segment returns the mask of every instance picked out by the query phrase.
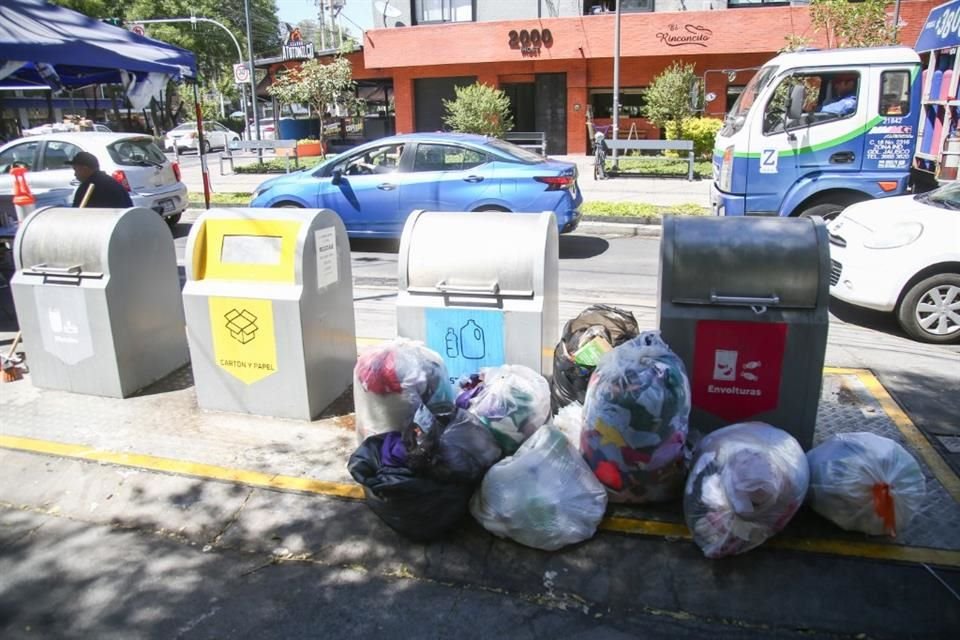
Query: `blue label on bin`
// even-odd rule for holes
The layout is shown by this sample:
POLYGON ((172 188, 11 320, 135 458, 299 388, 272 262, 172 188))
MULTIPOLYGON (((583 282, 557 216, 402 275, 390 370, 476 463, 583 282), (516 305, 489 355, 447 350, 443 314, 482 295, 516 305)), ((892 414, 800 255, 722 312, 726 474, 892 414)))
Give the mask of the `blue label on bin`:
POLYGON ((426 345, 442 356, 452 382, 463 376, 478 372, 481 368, 504 365, 504 315, 502 311, 460 309, 426 309, 426 345))

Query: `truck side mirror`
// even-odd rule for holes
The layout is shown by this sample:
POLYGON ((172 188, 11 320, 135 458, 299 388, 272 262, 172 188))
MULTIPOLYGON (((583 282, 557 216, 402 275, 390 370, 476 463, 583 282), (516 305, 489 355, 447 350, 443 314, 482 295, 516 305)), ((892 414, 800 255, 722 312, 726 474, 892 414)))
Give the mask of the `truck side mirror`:
POLYGON ((788 100, 786 113, 788 120, 797 121, 802 117, 805 92, 803 84, 797 84, 791 87, 788 100))

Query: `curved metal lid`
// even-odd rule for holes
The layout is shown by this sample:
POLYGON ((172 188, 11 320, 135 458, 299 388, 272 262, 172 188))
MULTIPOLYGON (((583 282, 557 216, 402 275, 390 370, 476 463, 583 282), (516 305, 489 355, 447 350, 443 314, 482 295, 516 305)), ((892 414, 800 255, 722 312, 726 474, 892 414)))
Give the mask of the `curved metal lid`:
POLYGON ((52 207, 35 212, 26 219, 18 236, 16 254, 20 269, 27 270, 37 267, 56 270, 71 269, 74 273, 86 272, 103 273, 108 270, 107 258, 109 245, 118 222, 128 209, 81 209, 62 207, 52 207))
POLYGON ((400 287, 412 292, 469 295, 530 296, 542 293, 544 289, 543 275, 549 225, 554 224, 552 213, 452 212, 421 212, 413 212, 405 228, 401 246, 400 287))
POLYGON ((718 218, 674 217, 664 228, 664 258, 667 271, 663 274, 664 292, 672 302, 700 304, 765 305, 775 307, 813 308, 817 306, 819 288, 827 273, 822 272, 823 265, 828 264, 829 248, 812 219, 778 218, 718 218))

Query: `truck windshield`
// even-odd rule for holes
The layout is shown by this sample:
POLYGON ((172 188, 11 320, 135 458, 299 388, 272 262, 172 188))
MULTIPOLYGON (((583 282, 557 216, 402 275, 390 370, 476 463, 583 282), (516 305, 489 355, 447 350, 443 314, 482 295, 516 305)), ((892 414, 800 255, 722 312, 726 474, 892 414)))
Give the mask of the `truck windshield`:
POLYGON ((761 91, 771 82, 777 71, 778 67, 772 66, 767 66, 758 71, 750 80, 734 104, 725 120, 723 135, 731 135, 740 130, 745 122, 746 116, 761 91))

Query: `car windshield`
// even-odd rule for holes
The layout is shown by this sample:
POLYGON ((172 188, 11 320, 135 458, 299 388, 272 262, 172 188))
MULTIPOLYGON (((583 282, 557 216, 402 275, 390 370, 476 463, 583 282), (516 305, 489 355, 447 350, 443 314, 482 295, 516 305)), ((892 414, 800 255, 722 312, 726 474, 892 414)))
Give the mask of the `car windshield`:
POLYGON ((917 200, 936 206, 953 210, 960 210, 960 183, 954 183, 948 184, 926 193, 916 196, 917 200))
POLYGON ((536 153, 511 143, 495 138, 491 138, 487 140, 487 145, 503 153, 520 162, 529 164, 542 163, 546 159, 536 153))
POLYGON ((154 144, 152 138, 146 137, 137 137, 121 139, 109 145, 107 149, 113 161, 118 165, 137 166, 151 165, 156 166, 161 166, 166 162, 166 158, 162 151, 154 144))

